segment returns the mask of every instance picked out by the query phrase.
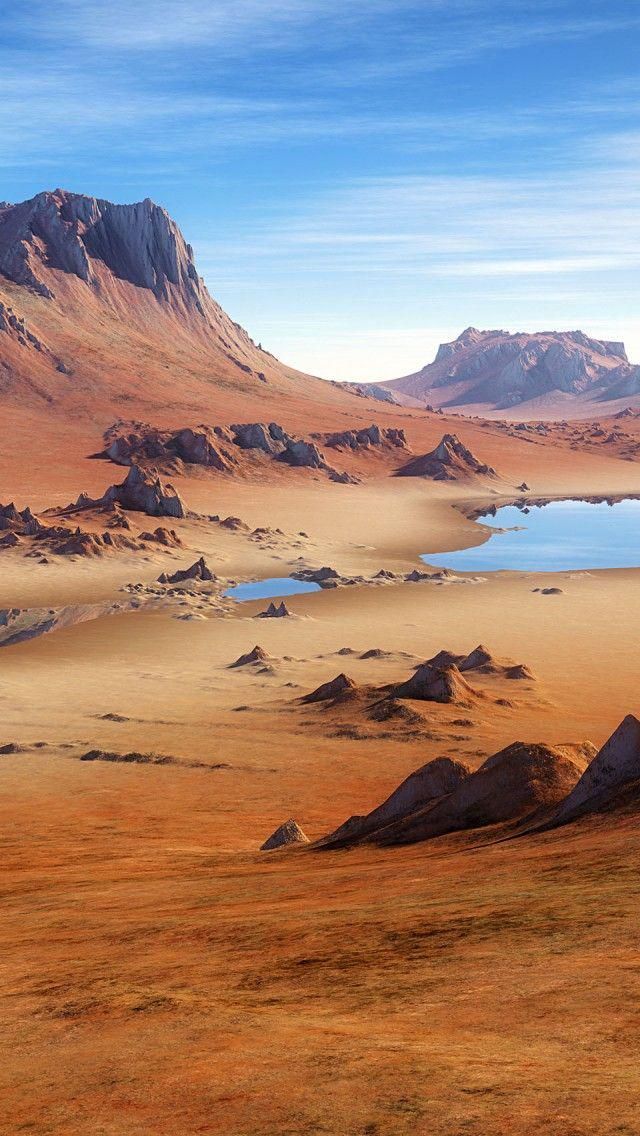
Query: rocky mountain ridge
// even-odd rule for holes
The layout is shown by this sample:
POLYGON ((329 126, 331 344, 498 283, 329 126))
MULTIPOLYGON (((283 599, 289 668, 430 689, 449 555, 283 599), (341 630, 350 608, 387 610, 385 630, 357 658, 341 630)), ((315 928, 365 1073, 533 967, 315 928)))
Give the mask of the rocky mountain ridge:
POLYGON ((640 368, 629 362, 623 342, 592 339, 581 331, 526 333, 510 333, 504 330, 483 331, 470 326, 454 340, 440 345, 434 361, 419 371, 381 385, 394 393, 439 408, 451 408, 470 413, 487 409, 505 411, 538 400, 570 403, 574 401, 607 401, 640 394, 640 368))

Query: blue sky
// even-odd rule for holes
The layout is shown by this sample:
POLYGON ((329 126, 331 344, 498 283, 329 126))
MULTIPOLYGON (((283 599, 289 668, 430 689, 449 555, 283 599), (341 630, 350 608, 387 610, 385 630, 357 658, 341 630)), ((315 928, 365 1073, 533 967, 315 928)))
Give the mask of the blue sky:
POLYGON ((469 325, 526 330, 579 327, 597 336, 626 339, 630 355, 640 362, 639 275, 640 261, 640 0, 137 0, 5 0, 0 42, 0 199, 19 200, 56 185, 122 202, 150 196, 174 214, 192 245, 210 290, 234 318, 280 357, 302 369, 333 378, 388 378, 416 369, 432 358, 436 345, 469 325))

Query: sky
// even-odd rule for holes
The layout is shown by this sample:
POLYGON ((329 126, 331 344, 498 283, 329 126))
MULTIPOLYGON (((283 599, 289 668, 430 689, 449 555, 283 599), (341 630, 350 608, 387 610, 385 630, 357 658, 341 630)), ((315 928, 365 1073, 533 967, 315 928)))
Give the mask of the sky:
POLYGON ((639 271, 640 260, 640 0, 177 0, 4 0, 0 37, 0 199, 18 201, 57 186, 122 203, 150 197, 168 209, 194 247, 197 265, 214 297, 262 344, 294 367, 332 379, 379 380, 413 372, 432 359, 438 344, 470 326, 513 330, 580 329, 599 338, 624 339, 631 359, 640 361, 639 271))

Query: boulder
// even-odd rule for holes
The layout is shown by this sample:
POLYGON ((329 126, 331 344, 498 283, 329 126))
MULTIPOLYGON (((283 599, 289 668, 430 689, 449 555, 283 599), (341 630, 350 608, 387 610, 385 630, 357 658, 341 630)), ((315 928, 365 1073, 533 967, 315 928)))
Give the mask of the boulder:
POLYGON ((281 447, 277 444, 281 439, 273 436, 269 427, 262 423, 248 423, 246 424, 235 424, 230 427, 233 437, 233 442, 242 449, 258 449, 268 454, 276 454, 281 447))
POLYGON ((308 839, 296 821, 292 817, 276 829, 266 841, 261 846, 261 851, 269 851, 298 844, 309 844, 308 839))
POLYGON ((188 463, 214 468, 220 471, 227 471, 235 460, 229 457, 225 457, 218 446, 214 443, 215 436, 210 428, 205 426, 200 426, 195 428, 186 428, 179 431, 174 435, 173 444, 178 455, 182 460, 188 463))
POLYGON ((285 450, 281 454, 281 460, 295 467, 322 469, 326 467, 325 458, 314 443, 303 440, 288 439, 285 450))

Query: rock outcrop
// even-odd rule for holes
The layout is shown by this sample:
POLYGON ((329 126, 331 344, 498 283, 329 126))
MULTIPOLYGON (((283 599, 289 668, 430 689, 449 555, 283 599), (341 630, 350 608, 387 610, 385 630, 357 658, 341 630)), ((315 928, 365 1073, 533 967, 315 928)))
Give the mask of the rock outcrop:
POLYGON ((364 816, 352 816, 321 842, 326 846, 338 846, 361 839, 411 814, 438 799, 453 792, 470 774, 470 770, 464 763, 444 757, 429 762, 408 776, 382 804, 364 816))
POLYGON ((617 795, 632 783, 637 781, 640 798, 640 721, 634 715, 628 715, 593 759, 572 791, 561 804, 554 819, 554 823, 563 824, 587 814, 600 811, 614 801, 617 795))
POLYGON ((291 617, 291 613, 283 600, 278 606, 273 602, 271 602, 265 611, 258 613, 257 618, 282 618, 291 617))
POLYGON ((474 829, 516 821, 529 823, 558 805, 574 787, 594 751, 590 744, 562 746, 516 742, 491 757, 476 771, 463 778, 452 792, 384 829, 377 837, 381 843, 390 844, 415 842, 466 829, 474 829))
POLYGON ((261 851, 270 851, 294 845, 307 844, 310 842, 296 821, 292 817, 276 829, 266 841, 261 846, 261 851))
POLYGON ((115 277, 151 291, 160 299, 169 300, 174 290, 188 307, 194 307, 202 314, 211 302, 194 266, 193 250, 166 211, 148 199, 132 205, 120 205, 60 190, 44 192, 18 205, 5 205, 0 211, 0 273, 46 298, 54 298, 50 279, 44 280, 43 268, 47 266, 77 277, 87 284, 98 284, 97 264, 104 265, 115 277))
POLYGON ((334 679, 322 684, 309 694, 303 697, 301 701, 306 704, 311 704, 325 702, 333 702, 340 700, 349 695, 357 690, 357 685, 351 678, 344 673, 340 673, 334 679))
POLYGON ((138 465, 132 465, 123 483, 111 486, 98 503, 103 504, 110 504, 114 502, 126 509, 143 512, 152 516, 169 516, 177 518, 184 518, 187 512, 185 504, 175 489, 169 483, 165 486, 159 478, 145 472, 138 465))
MULTIPOLYGON (((126 465, 145 463, 175 468, 179 461, 225 472, 242 472, 241 452, 256 451, 270 458, 294 467, 321 470, 333 481, 349 483, 356 480, 347 473, 339 471, 330 466, 315 441, 291 437, 277 422, 235 424, 229 427, 203 425, 164 432, 144 423, 126 423, 120 422, 111 427, 105 435, 105 455, 118 464, 126 465)), ((402 434, 402 431, 387 431, 388 434, 402 434)))
POLYGON ((215 581, 216 577, 206 563, 204 557, 200 557, 197 561, 188 568, 184 570, 179 570, 172 574, 162 573, 158 580, 159 583, 166 584, 175 584, 195 580, 205 582, 210 582, 215 581))
POLYGON ((474 476, 496 477, 496 470, 481 461, 460 441, 457 435, 446 433, 433 451, 417 457, 396 471, 397 476, 425 477, 438 481, 464 480, 474 476))
POLYGON ((373 447, 381 448, 385 446, 396 448, 407 448, 408 444, 405 431, 399 428, 382 428, 374 423, 369 427, 356 430, 346 430, 330 434, 325 437, 325 445, 331 448, 344 449, 355 451, 371 449, 373 447))
POLYGON ((230 669, 235 669, 247 666, 258 666, 266 664, 270 662, 270 657, 266 651, 260 645, 256 645, 251 651, 241 656, 230 665, 230 669))

